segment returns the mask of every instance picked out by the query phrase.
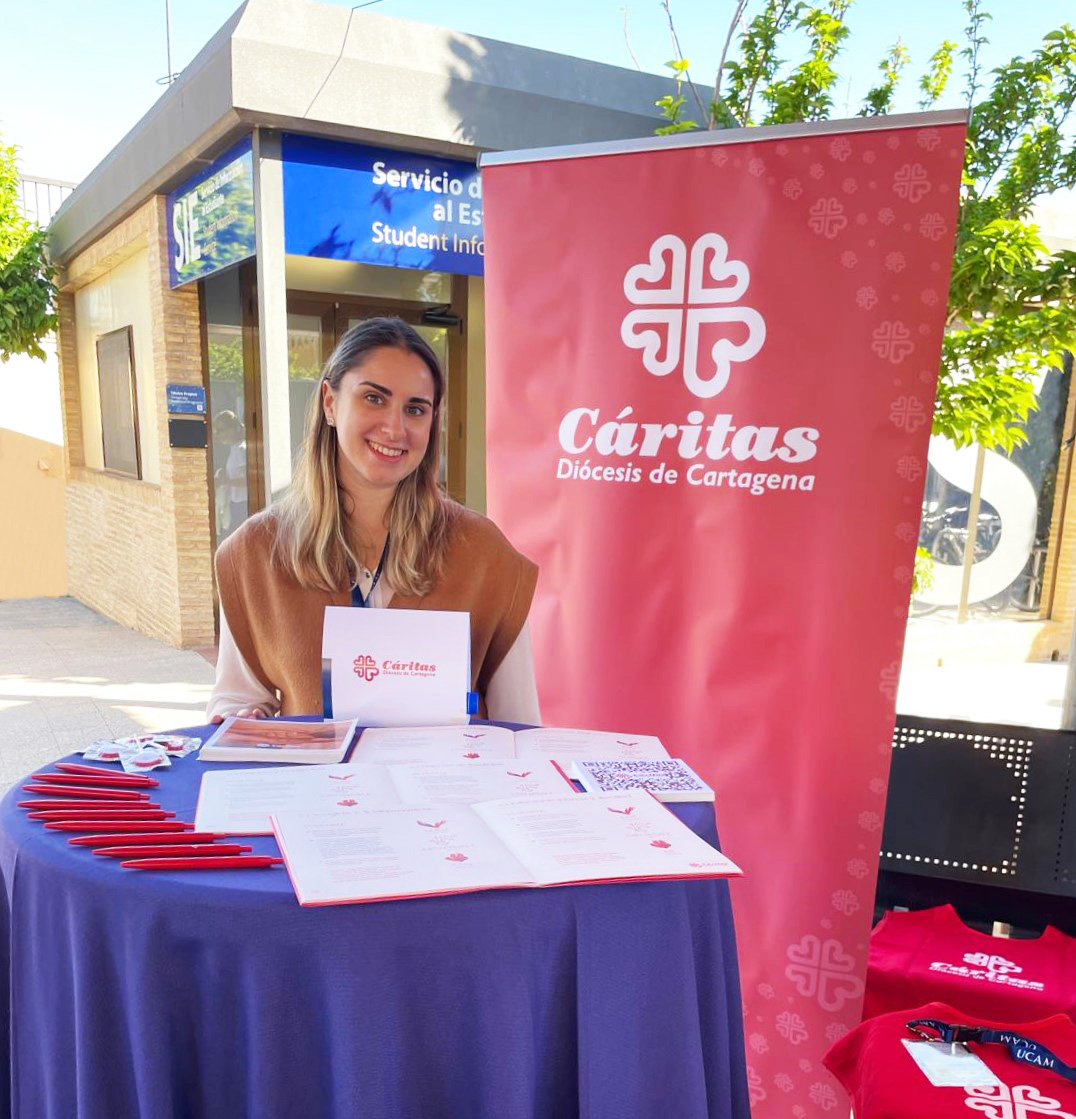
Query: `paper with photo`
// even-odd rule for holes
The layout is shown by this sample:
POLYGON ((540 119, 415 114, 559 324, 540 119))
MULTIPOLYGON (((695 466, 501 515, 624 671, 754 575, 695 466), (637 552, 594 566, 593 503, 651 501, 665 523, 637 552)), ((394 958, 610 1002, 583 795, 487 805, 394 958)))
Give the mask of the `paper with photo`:
POLYGON ((334 764, 343 761, 358 725, 354 720, 316 721, 308 719, 264 718, 227 716, 201 749, 198 759, 203 762, 250 761, 275 765, 285 762, 308 764, 334 764))

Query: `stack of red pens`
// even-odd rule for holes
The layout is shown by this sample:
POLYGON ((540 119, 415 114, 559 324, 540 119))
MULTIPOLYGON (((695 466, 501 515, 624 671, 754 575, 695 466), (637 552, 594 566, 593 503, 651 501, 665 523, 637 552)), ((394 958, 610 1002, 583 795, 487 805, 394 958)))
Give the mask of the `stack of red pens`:
POLYGON ((148 776, 115 772, 76 763, 55 763, 58 773, 35 774, 22 789, 40 798, 18 802, 19 807, 28 810, 28 818, 42 822, 47 830, 77 833, 68 843, 91 848, 95 855, 122 859, 121 866, 141 870, 199 870, 273 867, 283 861, 277 857, 246 855, 252 847, 233 843, 215 843, 227 835, 195 832, 191 823, 176 820, 174 812, 165 811, 145 790, 159 786, 159 781, 148 776))

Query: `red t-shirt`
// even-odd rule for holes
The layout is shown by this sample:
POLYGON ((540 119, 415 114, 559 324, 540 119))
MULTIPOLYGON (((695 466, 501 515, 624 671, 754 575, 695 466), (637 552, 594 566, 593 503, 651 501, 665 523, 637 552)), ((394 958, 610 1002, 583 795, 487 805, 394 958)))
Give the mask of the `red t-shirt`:
POLYGON ((913 1037, 904 1024, 916 1018, 933 1018, 949 1023, 1002 1027, 1041 1043, 1065 1064, 1076 1064, 1076 1025, 1061 1013, 1041 1020, 1016 1024, 979 1019, 938 1001, 866 1020, 833 1045, 822 1060, 852 1098, 855 1119, 974 1119, 975 1115, 1004 1119, 1076 1119, 1076 1084, 1053 1071, 1013 1060, 1005 1045, 968 1043, 968 1047, 995 1074, 1005 1087, 934 1087, 901 1041, 913 1037))
POLYGON ((1076 940, 1050 926, 1037 939, 1009 939, 978 932, 965 925, 951 905, 917 911, 887 913, 871 934, 863 1019, 934 1000, 944 1000, 964 1012, 1003 1022, 1028 1021, 1063 1012, 1076 1020, 1076 940))

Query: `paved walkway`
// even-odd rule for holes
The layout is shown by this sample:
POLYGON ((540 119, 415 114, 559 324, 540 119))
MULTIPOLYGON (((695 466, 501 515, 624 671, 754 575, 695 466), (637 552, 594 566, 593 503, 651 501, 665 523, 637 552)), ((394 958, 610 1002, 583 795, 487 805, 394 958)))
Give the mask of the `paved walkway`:
POLYGON ((214 676, 214 668, 198 653, 178 650, 116 624, 70 598, 0 601, 0 789, 5 789, 21 775, 95 739, 200 724, 214 676))
MULTIPOLYGON (((201 723, 215 670, 196 652, 177 650, 111 622, 71 598, 0 601, 0 791, 23 774, 98 737, 112 737, 149 730, 164 730, 201 723)), ((909 627, 897 706, 900 713, 1042 727, 1059 727, 1067 667, 1060 663, 1027 663, 1025 658, 1035 636, 1037 622, 980 621, 958 627, 941 617, 915 620, 909 627)))
POLYGON ((1060 726, 1068 666, 1064 663, 1028 658, 1048 656, 1057 642, 1048 636, 1052 625, 1032 617, 1018 618, 978 617, 957 625, 953 611, 912 619, 907 629, 897 703, 898 713, 1052 729, 1060 726))

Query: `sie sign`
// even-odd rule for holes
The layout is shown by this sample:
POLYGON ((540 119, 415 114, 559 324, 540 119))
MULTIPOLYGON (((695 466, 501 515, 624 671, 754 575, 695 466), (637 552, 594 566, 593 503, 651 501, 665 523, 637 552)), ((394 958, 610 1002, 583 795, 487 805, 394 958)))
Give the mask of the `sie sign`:
POLYGON ((255 218, 252 150, 249 136, 167 197, 171 284, 173 288, 207 276, 255 255, 255 218))

